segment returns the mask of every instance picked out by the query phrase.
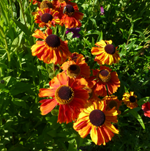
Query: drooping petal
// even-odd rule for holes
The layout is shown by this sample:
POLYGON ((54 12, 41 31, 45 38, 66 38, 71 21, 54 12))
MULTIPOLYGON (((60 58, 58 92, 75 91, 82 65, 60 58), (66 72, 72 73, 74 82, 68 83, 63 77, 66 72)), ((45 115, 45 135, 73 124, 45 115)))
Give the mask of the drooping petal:
POLYGON ((36 38, 45 39, 45 35, 44 34, 41 30, 38 29, 31 35, 36 38))
POLYGON ((87 125, 83 127, 83 128, 79 130, 79 133, 82 138, 84 138, 88 135, 91 130, 91 126, 88 122, 87 125))
POLYGON ((44 115, 48 114, 50 112, 52 112, 50 111, 54 109, 53 108, 57 105, 57 101, 54 99, 49 99, 48 101, 44 102, 43 101, 41 107, 40 105, 41 114, 44 115))
POLYGON ((106 122, 104 123, 107 128, 114 133, 118 134, 119 132, 120 131, 116 129, 112 124, 107 122, 106 124, 106 122))
POLYGON ((69 78, 64 71, 63 73, 62 71, 62 74, 58 74, 57 77, 61 85, 68 85, 68 82, 69 78))

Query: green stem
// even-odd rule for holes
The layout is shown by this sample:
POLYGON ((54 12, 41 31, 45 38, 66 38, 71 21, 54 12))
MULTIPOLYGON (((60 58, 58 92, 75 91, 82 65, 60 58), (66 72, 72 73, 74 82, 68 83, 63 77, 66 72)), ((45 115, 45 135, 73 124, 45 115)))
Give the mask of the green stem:
POLYGON ((9 0, 10 5, 9 3, 10 7, 11 5, 11 10, 12 16, 13 18, 13 13, 11 0, 9 0))
POLYGON ((57 31, 58 27, 57 26, 53 29, 55 29, 55 33, 53 34, 57 35, 57 31))
POLYGON ((66 31, 66 27, 64 30, 63 36, 63 40, 65 40, 65 39, 66 33, 65 35, 66 31))

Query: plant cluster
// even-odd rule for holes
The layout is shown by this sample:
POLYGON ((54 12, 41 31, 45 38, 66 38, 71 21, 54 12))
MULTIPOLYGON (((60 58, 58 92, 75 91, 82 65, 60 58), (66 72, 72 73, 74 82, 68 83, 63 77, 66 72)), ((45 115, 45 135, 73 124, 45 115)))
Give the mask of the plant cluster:
POLYGON ((149 70, 150 66, 150 53, 149 42, 150 44, 149 14, 150 10, 148 6, 149 2, 143 0, 139 2, 135 0, 131 1, 125 0, 124 1, 116 0, 110 2, 93 0, 95 1, 51 0, 45 0, 41 1, 37 0, 24 1, 18 0, 8 1, 10 2, 0 2, 1 13, 0 34, 2 38, 0 38, 0 76, 1 120, 0 131, 2 134, 0 137, 1 142, 0 147, 1 150, 68 150, 119 150, 144 150, 146 151, 150 149, 148 134, 150 130, 149 126, 150 110, 150 99, 148 90, 150 85, 150 74, 149 70), (141 8, 139 12, 137 10, 138 6, 141 8))

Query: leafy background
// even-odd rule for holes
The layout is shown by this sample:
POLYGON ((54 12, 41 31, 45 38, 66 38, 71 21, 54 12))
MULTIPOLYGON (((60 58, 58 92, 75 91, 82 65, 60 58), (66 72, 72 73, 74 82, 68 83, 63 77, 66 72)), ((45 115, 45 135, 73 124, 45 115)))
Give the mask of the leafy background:
POLYGON ((60 70, 53 70, 51 65, 46 65, 41 61, 31 55, 31 46, 35 43, 35 39, 32 37, 32 33, 38 28, 38 25, 34 23, 32 12, 36 10, 37 6, 32 4, 27 0, 9 0, 7 1, 0 1, 0 150, 5 151, 10 151, 23 150, 30 151, 34 150, 45 151, 49 151, 54 150, 59 151, 71 151, 75 150, 86 151, 96 150, 119 151, 150 151, 150 139, 149 135, 150 131, 150 122, 149 118, 145 117, 141 108, 142 104, 150 100, 149 94, 150 82, 150 24, 150 3, 146 0, 113 0, 109 1, 95 0, 75 0, 84 16, 80 33, 82 37, 72 39, 71 33, 64 37, 63 28, 59 30, 59 36, 68 40, 69 48, 71 52, 78 52, 83 54, 88 59, 88 63, 91 68, 99 68, 98 64, 94 62, 94 56, 91 55, 91 49, 97 41, 102 39, 107 40, 112 39, 114 45, 118 48, 121 59, 119 63, 111 66, 113 70, 117 71, 121 82, 121 86, 115 95, 121 100, 124 92, 130 91, 134 91, 138 98, 139 107, 133 110, 130 110, 123 104, 120 109, 123 113, 118 116, 118 127, 120 131, 119 135, 115 135, 112 141, 108 142, 106 146, 97 146, 91 141, 90 136, 83 139, 72 129, 72 123, 66 124, 57 124, 57 108, 51 113, 45 116, 41 116, 39 108, 40 104, 38 94, 40 88, 48 87, 48 83, 60 70), (100 15, 100 6, 103 6, 105 11, 104 15, 100 15))

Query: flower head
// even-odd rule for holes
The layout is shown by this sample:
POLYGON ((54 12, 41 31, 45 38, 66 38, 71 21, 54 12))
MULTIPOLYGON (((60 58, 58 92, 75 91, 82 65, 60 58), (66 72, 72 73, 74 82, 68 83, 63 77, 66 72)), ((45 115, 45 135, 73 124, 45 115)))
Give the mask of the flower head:
POLYGON ((40 5, 40 9, 49 8, 53 8, 53 4, 49 1, 47 0, 45 0, 41 2, 40 5))
POLYGON ((121 114, 121 111, 119 110, 120 104, 121 106, 122 101, 119 101, 117 97, 117 96, 112 95, 110 96, 106 96, 101 100, 106 101, 107 106, 106 109, 108 110, 112 110, 110 109, 115 108, 118 112, 118 114, 121 114))
POLYGON ((122 100, 127 106, 128 107, 131 109, 138 107, 137 100, 136 98, 138 97, 134 94, 133 90, 132 92, 131 90, 130 93, 124 93, 123 96, 122 100))
POLYGON ((83 55, 76 52, 73 52, 69 58, 67 58, 71 61, 74 61, 76 63, 84 63, 85 61, 85 59, 83 55))
POLYGON ((37 56, 38 58, 46 63, 62 64, 62 63, 66 61, 66 60, 71 54, 71 53, 68 48, 67 41, 63 41, 56 35, 52 34, 52 30, 51 29, 47 29, 44 34, 42 31, 38 30, 34 31, 36 32, 32 34, 33 37, 42 39, 45 41, 36 41, 36 45, 35 43, 31 48, 33 57, 34 56, 37 56))
POLYGON ((98 69, 93 70, 93 75, 92 79, 93 78, 95 82, 95 86, 93 87, 94 91, 95 94, 101 96, 106 96, 107 94, 107 90, 108 88, 108 95, 110 95, 116 92, 118 88, 119 86, 120 88, 120 82, 118 76, 118 74, 114 71, 112 72, 110 68, 105 66, 100 66, 100 70, 98 69), (107 85, 107 89, 106 88, 107 85))
POLYGON ((78 78, 82 76, 82 77, 86 77, 86 78, 90 76, 90 68, 86 62, 85 63, 85 59, 83 55, 76 52, 73 52, 69 58, 67 59, 70 60, 66 62, 60 67, 65 71, 67 71, 68 76, 72 77, 70 78, 78 77, 78 78))
POLYGON ((94 47, 91 49, 91 53, 94 55, 96 55, 95 59, 93 60, 96 61, 101 65, 102 64, 106 64, 110 65, 114 63, 118 63, 120 59, 118 52, 114 46, 113 44, 112 46, 112 40, 107 41, 101 40, 99 43, 98 41, 95 45, 98 47, 94 47))
POLYGON ((57 105, 59 105, 59 109, 58 122, 62 123, 63 122, 69 123, 76 119, 79 113, 80 113, 80 109, 84 108, 84 107, 89 96, 88 93, 88 91, 83 88, 87 85, 87 83, 83 78, 79 79, 71 79, 63 72, 58 74, 57 73, 57 77, 55 77, 49 82, 50 88, 46 89, 44 88, 40 89, 39 97, 52 97, 52 99, 44 99, 39 102, 43 104, 40 107, 40 108, 42 115, 45 115, 49 113, 57 105))
POLYGON ((100 144, 106 145, 107 142, 111 140, 114 135, 114 133, 118 134, 119 132, 112 123, 117 123, 117 114, 118 116, 117 110, 114 109, 114 108, 108 111, 107 109, 106 111, 106 105, 105 101, 101 101, 98 99, 87 108, 83 109, 81 113, 79 115, 77 120, 74 124, 73 128, 77 131, 82 138, 84 138, 90 133, 91 138, 93 142, 97 145, 102 145, 100 144))
POLYGON ((73 34, 72 38, 76 38, 75 37, 79 38, 80 36, 79 31, 82 29, 78 28, 69 28, 71 29, 67 28, 66 34, 68 34, 70 32, 74 33, 73 34))
POLYGON ((59 10, 64 7, 68 4, 73 5, 71 6, 76 6, 77 4, 69 1, 72 1, 70 0, 53 0, 52 3, 54 5, 55 9, 59 9, 59 10))
POLYGON ((150 119, 150 102, 147 102, 142 105, 142 109, 144 112, 144 116, 149 117, 150 119))
POLYGON ((78 7, 76 6, 70 5, 72 4, 67 4, 67 5, 63 7, 63 14, 61 19, 61 23, 59 24, 64 25, 65 25, 66 28, 72 28, 81 27, 82 23, 81 25, 80 19, 81 21, 83 17, 83 13, 79 12, 78 7))
POLYGON ((44 27, 44 26, 48 27, 55 26, 55 25, 60 23, 60 19, 58 17, 59 12, 52 9, 46 8, 42 9, 38 9, 38 11, 34 13, 35 22, 39 24, 39 27, 44 27))
POLYGON ((77 63, 73 61, 66 61, 68 62, 64 62, 61 67, 63 71, 64 70, 70 78, 74 78, 83 77, 88 78, 90 75, 90 67, 86 64, 88 63, 82 62, 77 62, 77 63))

